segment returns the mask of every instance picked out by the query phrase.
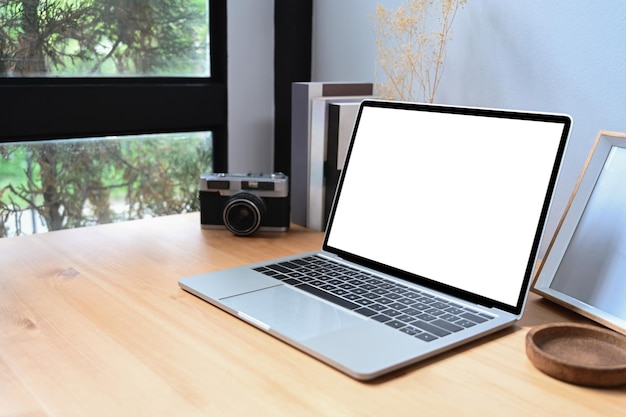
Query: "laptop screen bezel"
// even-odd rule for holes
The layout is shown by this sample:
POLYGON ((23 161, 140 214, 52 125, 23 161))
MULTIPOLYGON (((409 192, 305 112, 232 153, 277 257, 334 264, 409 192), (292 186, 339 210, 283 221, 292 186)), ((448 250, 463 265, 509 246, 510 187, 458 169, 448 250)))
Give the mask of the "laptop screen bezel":
MULTIPOLYGON (((562 134, 559 142, 532 245, 529 254, 520 291, 515 305, 511 305, 451 286, 371 260, 338 248, 332 247, 329 243, 337 206, 336 202, 342 191, 346 170, 342 170, 328 220, 323 246, 323 250, 336 255, 345 260, 359 264, 371 269, 441 292, 490 308, 497 308, 516 315, 521 314, 527 296, 537 257, 563 158, 566 148, 572 123, 571 117, 564 114, 559 114, 484 108, 453 106, 378 100, 368 100, 361 103, 356 119, 345 161, 345 166, 349 163, 364 108, 370 107, 378 107, 414 111, 423 111, 498 118, 529 120, 563 124, 562 134)), ((363 224, 366 232, 367 224, 363 224)))

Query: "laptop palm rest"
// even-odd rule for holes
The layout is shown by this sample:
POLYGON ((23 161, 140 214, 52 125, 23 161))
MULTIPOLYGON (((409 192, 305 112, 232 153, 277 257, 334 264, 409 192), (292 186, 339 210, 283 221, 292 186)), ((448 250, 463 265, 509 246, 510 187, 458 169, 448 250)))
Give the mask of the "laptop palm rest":
POLYGON ((286 286, 279 285, 273 287, 221 299, 220 303, 238 312, 240 317, 267 331, 272 330, 285 336, 292 340, 301 342, 365 322, 365 319, 286 286))

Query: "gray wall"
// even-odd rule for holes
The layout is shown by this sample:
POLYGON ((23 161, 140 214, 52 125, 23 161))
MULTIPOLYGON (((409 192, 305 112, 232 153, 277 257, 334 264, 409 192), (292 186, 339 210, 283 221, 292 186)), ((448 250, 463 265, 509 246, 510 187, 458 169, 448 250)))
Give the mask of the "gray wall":
POLYGON ((229 171, 238 173, 253 172, 271 172, 273 168, 274 116, 274 0, 228 0, 227 8, 228 28, 228 87, 229 171))
MULTIPOLYGON (((548 229, 550 233, 554 230, 582 168, 585 159, 599 130, 626 131, 626 2, 619 0, 592 2, 585 0, 527 0, 523 1, 469 0, 467 4, 458 14, 448 52, 445 72, 436 99, 437 103, 532 110, 569 113, 574 119, 574 128, 548 229)), ((228 0, 229 36, 229 171, 270 171, 273 166, 273 0, 228 0)), ((377 2, 392 8, 398 4, 398 0, 314 0, 312 81, 375 81, 375 49, 372 18, 377 2)))
MULTIPOLYGON (((584 0, 553 1, 537 0, 513 1, 491 0, 468 0, 467 6, 458 13, 448 51, 445 72, 435 101, 439 103, 568 113, 575 119, 572 135, 548 228, 549 233, 553 232, 579 175, 587 155, 599 130, 626 131, 626 2, 619 0, 592 2, 584 0)), ((398 0, 315 0, 314 5, 313 79, 317 81, 375 80, 375 51, 372 18, 376 4, 380 3, 391 9, 398 4, 398 0)))

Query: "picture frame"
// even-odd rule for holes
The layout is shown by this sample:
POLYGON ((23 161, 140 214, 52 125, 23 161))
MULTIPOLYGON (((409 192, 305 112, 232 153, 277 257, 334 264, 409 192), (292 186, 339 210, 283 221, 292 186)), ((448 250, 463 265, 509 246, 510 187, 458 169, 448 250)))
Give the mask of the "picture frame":
POLYGON ((622 334, 626 334, 626 133, 600 131, 586 161, 580 176, 533 282, 532 291, 622 334))

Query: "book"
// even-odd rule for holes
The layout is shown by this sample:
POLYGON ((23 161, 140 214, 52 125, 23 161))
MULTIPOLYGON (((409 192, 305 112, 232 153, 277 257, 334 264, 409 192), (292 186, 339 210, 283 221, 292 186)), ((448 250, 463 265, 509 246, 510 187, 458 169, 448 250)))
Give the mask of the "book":
POLYGON ((307 213, 309 189, 310 134, 311 128, 311 109, 312 99, 319 97, 366 95, 373 94, 373 83, 316 82, 293 82, 292 87, 291 141, 291 169, 290 174, 291 220, 296 224, 307 226, 307 213))
POLYGON ((352 137, 354 127, 359 108, 359 103, 346 102, 334 103, 329 103, 328 112, 327 145, 326 172, 325 173, 326 182, 325 187, 324 210, 324 224, 327 223, 341 173, 352 137))
MULTIPOLYGON (((328 217, 325 211, 326 203, 327 175, 329 171, 327 166, 328 162, 327 151, 329 144, 329 107, 334 104, 352 104, 358 110, 361 101, 372 96, 368 95, 365 96, 331 97, 313 98, 311 108, 311 121, 309 173, 309 184, 307 214, 307 227, 317 230, 324 230, 328 217)), ((347 141, 344 145, 344 160, 353 125, 352 121, 352 126, 348 127, 349 132, 347 141)), ((334 134, 334 139, 338 139, 338 135, 334 134)), ((338 164, 335 157, 334 165, 338 164)))

